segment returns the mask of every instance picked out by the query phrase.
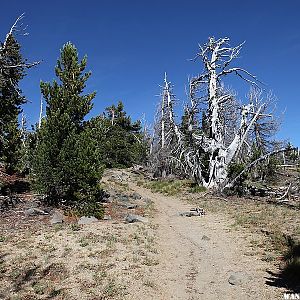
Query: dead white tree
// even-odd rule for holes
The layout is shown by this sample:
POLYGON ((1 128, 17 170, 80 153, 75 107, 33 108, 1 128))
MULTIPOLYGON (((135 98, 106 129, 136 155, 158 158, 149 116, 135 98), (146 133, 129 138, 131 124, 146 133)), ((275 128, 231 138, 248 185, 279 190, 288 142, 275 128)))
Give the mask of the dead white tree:
POLYGON ((25 147, 26 137, 27 130, 27 126, 26 117, 23 111, 22 110, 21 119, 21 130, 20 128, 21 136, 22 146, 25 147))
POLYGON ((9 43, 9 39, 14 36, 17 35, 21 35, 25 36, 29 34, 26 31, 27 27, 25 25, 25 28, 21 22, 25 15, 24 13, 17 18, 6 35, 5 39, 3 43, 0 43, 0 73, 4 72, 4 70, 14 68, 30 68, 40 63, 40 61, 35 62, 31 63, 23 62, 19 64, 15 64, 7 63, 5 59, 6 55, 7 50, 8 52, 9 43))
POLYGON ((154 130, 153 135, 151 146, 151 161, 153 170, 156 176, 161 177, 165 177, 173 173, 172 164, 173 166, 173 156, 172 152, 174 147, 174 129, 176 133, 178 131, 177 126, 175 121, 174 110, 175 96, 172 91, 172 87, 171 83, 167 79, 167 75, 165 72, 164 83, 160 97, 160 100, 155 118, 154 130))
POLYGON ((20 52, 20 45, 16 39, 16 35, 27 35, 26 29, 21 22, 25 14, 21 14, 16 20, 7 33, 3 42, 0 42, 0 96, 1 100, 0 109, 0 152, 2 152, 5 143, 15 143, 16 141, 10 137, 12 132, 18 130, 19 123, 18 120, 18 116, 21 111, 21 105, 25 103, 25 98, 21 95, 21 91, 19 87, 19 81, 25 76, 26 70, 40 63, 38 62, 28 63, 26 59, 23 58, 20 52))
POLYGON ((229 75, 236 75, 251 85, 258 88, 260 83, 255 76, 246 70, 240 67, 232 67, 231 65, 238 56, 244 43, 242 43, 235 47, 231 47, 229 43, 229 38, 220 38, 222 39, 209 38, 208 42, 202 46, 199 46, 199 52, 194 60, 200 59, 204 66, 204 72, 190 80, 190 88, 189 95, 191 103, 188 109, 187 115, 188 123, 188 130, 192 133, 193 147, 189 146, 186 140, 186 135, 181 132, 171 114, 169 124, 172 125, 173 135, 177 140, 176 152, 178 161, 185 166, 186 170, 201 184, 207 188, 220 189, 224 188, 229 183, 228 170, 230 165, 235 159, 242 148, 253 129, 254 125, 265 115, 266 102, 256 103, 251 102, 238 106, 233 92, 224 88, 222 82, 223 78, 229 75), (205 111, 206 120, 209 129, 204 131, 196 127, 199 122, 195 122, 195 118, 199 118, 199 112, 205 111), (230 107, 234 115, 234 120, 232 121, 235 125, 229 135, 227 134, 228 120, 227 116, 229 111, 230 107))
POLYGON ((255 121, 250 133, 251 139, 256 149, 258 149, 264 154, 271 150, 271 139, 278 130, 280 125, 281 121, 278 117, 275 117, 276 105, 276 98, 271 92, 264 96, 262 90, 257 88, 252 87, 248 96, 249 100, 253 107, 253 112, 255 111, 263 104, 263 108, 259 117, 255 121))
POLYGON ((40 101, 40 110, 39 114, 38 129, 42 128, 41 127, 43 115, 43 97, 41 94, 40 101))
POLYGON ((234 74, 253 85, 257 85, 257 81, 256 77, 243 68, 230 66, 236 57, 237 58, 244 43, 234 47, 230 47, 228 38, 217 39, 209 38, 208 42, 204 46, 200 46, 200 50, 196 58, 200 58, 204 65, 205 72, 199 76, 192 79, 190 85, 190 96, 192 100, 196 98, 198 88, 207 87, 207 93, 203 100, 207 106, 207 114, 210 131, 208 135, 200 134, 193 136, 199 148, 209 156, 209 174, 207 179, 201 178, 202 184, 209 188, 218 188, 223 187, 227 184, 228 176, 228 167, 244 143, 249 132, 254 123, 260 115, 263 105, 263 103, 255 112, 252 103, 240 106, 240 123, 235 134, 230 142, 226 146, 224 131, 224 121, 223 123, 224 106, 226 110, 226 104, 232 101, 233 96, 232 92, 224 90, 221 83, 223 77, 234 74))

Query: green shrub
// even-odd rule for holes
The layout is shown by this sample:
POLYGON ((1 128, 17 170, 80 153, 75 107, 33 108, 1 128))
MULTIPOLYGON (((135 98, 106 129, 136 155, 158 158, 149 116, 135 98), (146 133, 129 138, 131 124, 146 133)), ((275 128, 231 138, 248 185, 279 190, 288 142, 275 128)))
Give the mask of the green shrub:
POLYGON ((193 184, 192 183, 189 191, 192 193, 199 193, 207 191, 205 190, 207 189, 203 186, 199 186, 198 184, 194 183, 193 184))
POLYGON ((103 219, 104 213, 104 208, 102 204, 98 202, 90 201, 92 202, 87 202, 82 205, 77 205, 76 212, 77 216, 81 217, 82 216, 86 216, 90 217, 93 216, 97 218, 98 219, 103 219))
POLYGON ((153 192, 157 192, 165 194, 170 196, 175 195, 183 191, 189 184, 189 182, 185 180, 162 180, 160 181, 153 181, 147 184, 146 183, 146 187, 151 189, 153 192))

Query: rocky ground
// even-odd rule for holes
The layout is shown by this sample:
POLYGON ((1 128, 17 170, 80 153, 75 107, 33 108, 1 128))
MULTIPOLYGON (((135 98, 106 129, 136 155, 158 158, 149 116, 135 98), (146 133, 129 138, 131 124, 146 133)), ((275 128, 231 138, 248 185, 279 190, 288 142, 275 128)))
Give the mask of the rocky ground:
MULTIPOLYGON (((268 227, 269 221, 264 218, 263 234, 254 227, 253 223, 258 223, 258 211, 256 202, 242 206, 237 200, 230 204, 222 199, 213 198, 204 192, 195 194, 188 191, 170 196, 151 191, 147 185, 148 180, 141 174, 132 170, 114 170, 106 172, 102 184, 110 196, 105 203, 105 219, 100 221, 90 218, 78 219, 70 213, 67 217, 60 211, 42 205, 42 200, 31 194, 22 194, 21 200, 14 208, 2 211, 0 221, 0 299, 173 299, 282 299, 286 286, 278 281, 276 276, 280 262, 280 253, 270 248, 268 237, 272 228, 268 227)), ((282 210, 283 218, 299 220, 298 212, 282 210)), ((292 232, 297 232, 298 228, 296 224, 292 232)))

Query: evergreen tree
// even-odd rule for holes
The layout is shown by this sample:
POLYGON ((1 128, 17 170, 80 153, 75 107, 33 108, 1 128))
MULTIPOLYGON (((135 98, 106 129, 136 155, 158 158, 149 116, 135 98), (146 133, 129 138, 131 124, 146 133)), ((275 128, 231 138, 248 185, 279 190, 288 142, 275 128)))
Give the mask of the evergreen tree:
POLYGON ((26 101, 19 87, 19 82, 25 75, 25 71, 29 66, 22 57, 20 50, 20 45, 16 40, 12 33, 6 36, 5 45, 1 42, 0 53, 0 158, 5 164, 8 171, 15 171, 19 158, 19 152, 21 144, 21 134, 19 128, 18 117, 21 111, 21 105, 25 103, 26 101))
POLYGON ((134 163, 141 163, 146 157, 146 144, 141 133, 141 125, 140 121, 134 122, 131 119, 124 110, 124 104, 120 101, 117 106, 113 105, 106 108, 103 116, 92 119, 89 126, 95 129, 94 137, 97 141, 99 150, 101 153, 102 160, 106 167, 110 168, 117 167, 130 167, 134 163))
POLYGON ((129 167, 133 165, 133 163, 140 163, 144 159, 145 155, 145 146, 141 132, 141 121, 132 122, 131 117, 124 111, 124 107, 123 102, 119 101, 117 106, 113 105, 107 108, 106 107, 107 117, 111 124, 110 137, 107 141, 108 148, 106 149, 107 157, 109 161, 108 167, 129 167))
POLYGON ((101 196, 101 191, 98 184, 102 174, 102 169, 99 150, 96 143, 91 130, 84 121, 85 116, 89 113, 92 107, 92 100, 95 96, 95 93, 83 94, 86 83, 91 74, 90 72, 84 73, 87 62, 86 56, 79 62, 77 49, 70 42, 63 46, 60 57, 55 68, 55 72, 60 82, 47 83, 41 82, 41 91, 46 101, 46 116, 43 121, 37 135, 37 144, 33 166, 33 174, 35 181, 36 188, 41 192, 46 194, 50 200, 57 204, 63 200, 71 203, 75 203, 81 210, 88 206, 94 205, 101 196))

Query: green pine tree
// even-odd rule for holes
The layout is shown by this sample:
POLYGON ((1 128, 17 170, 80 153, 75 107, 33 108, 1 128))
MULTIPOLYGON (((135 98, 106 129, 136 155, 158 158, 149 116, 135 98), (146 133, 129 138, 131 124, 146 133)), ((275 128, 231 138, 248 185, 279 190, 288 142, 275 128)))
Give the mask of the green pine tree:
POLYGON ((60 82, 47 83, 41 82, 41 90, 47 104, 45 117, 40 128, 37 133, 37 143, 33 167, 33 176, 35 180, 35 186, 41 192, 47 195, 50 200, 56 204, 60 204, 62 200, 75 205, 82 211, 87 207, 93 207, 98 209, 97 202, 101 197, 101 191, 99 183, 102 173, 101 157, 91 130, 84 121, 85 116, 89 113, 92 108, 92 100, 95 96, 95 93, 83 94, 86 83, 91 74, 90 72, 84 72, 87 62, 86 56, 79 62, 77 49, 70 42, 63 46, 59 60, 55 69, 56 76, 59 78, 60 82))
POLYGON ((131 118, 125 112, 123 103, 120 100, 117 106, 113 105, 105 109, 105 114, 91 120, 89 126, 94 129, 94 136, 98 144, 98 146, 103 162, 107 168, 112 168, 117 167, 122 168, 131 166, 135 163, 141 163, 146 157, 146 152, 147 146, 141 132, 141 125, 140 121, 132 122, 131 118))
POLYGON ((12 34, 11 34, 6 37, 5 47, 1 43, 0 52, 0 158, 4 163, 7 170, 11 172, 15 171, 19 160, 19 152, 21 144, 21 134, 19 128, 18 117, 21 111, 21 105, 25 103, 26 101, 19 86, 19 82, 25 76, 26 62, 22 57, 20 45, 12 34))

